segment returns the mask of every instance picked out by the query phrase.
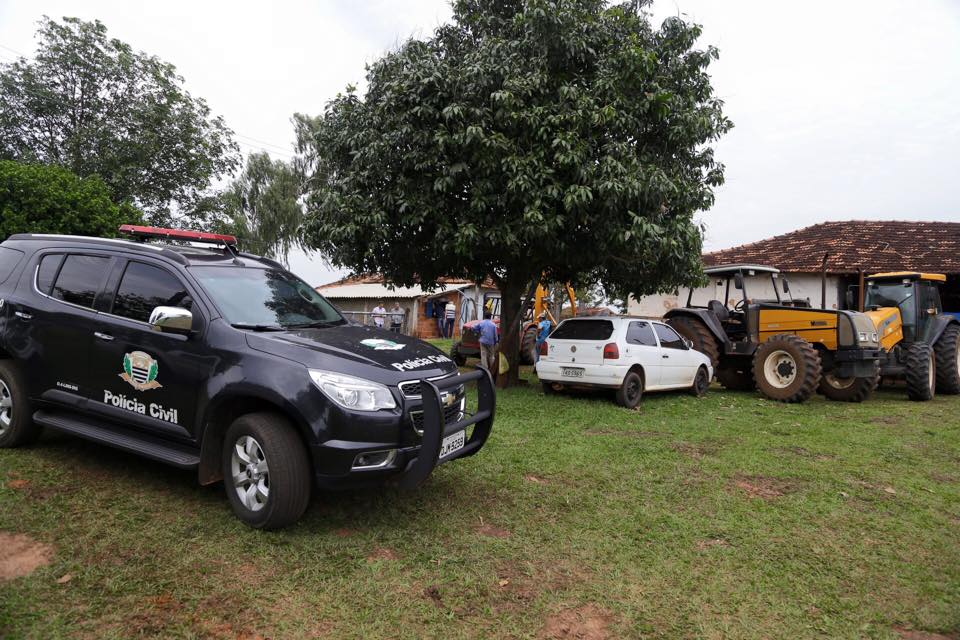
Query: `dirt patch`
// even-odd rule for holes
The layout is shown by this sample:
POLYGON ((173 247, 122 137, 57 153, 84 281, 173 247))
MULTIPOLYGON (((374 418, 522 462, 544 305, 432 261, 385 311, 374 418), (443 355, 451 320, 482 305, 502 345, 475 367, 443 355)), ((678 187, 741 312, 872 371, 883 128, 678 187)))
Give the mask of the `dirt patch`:
POLYGON ((368 562, 372 562, 380 560, 386 560, 391 561, 399 559, 399 555, 395 550, 385 547, 377 547, 366 558, 368 562))
POLYGON ((930 479, 940 484, 951 484, 959 482, 957 476, 935 472, 929 474, 930 479))
POLYGON ((22 491, 26 489, 30 486, 30 481, 23 479, 13 479, 6 482, 7 488, 18 491, 22 491))
POLYGON ((503 539, 508 538, 512 535, 510 531, 487 523, 482 523, 476 527, 477 533, 487 537, 499 538, 503 539))
POLYGON ((549 482, 545 479, 534 475, 525 475, 523 480, 536 484, 546 484, 549 482))
POLYGON ((438 585, 430 585, 424 589, 423 593, 424 597, 433 602, 437 606, 443 606, 442 597, 438 585))
POLYGON ((774 449, 774 451, 792 454, 801 457, 815 460, 816 461, 826 461, 836 459, 833 455, 814 452, 802 447, 782 447, 774 449))
POLYGON ((566 609, 548 617, 537 636, 541 640, 565 640, 569 639, 584 640, 604 640, 612 637, 609 627, 613 619, 613 613, 595 604, 588 604, 574 609, 566 609))
POLYGON ((881 416, 877 416, 871 419, 871 422, 875 424, 888 425, 899 425, 904 421, 901 417, 893 415, 883 415, 881 416))
POLYGON ((722 538, 712 538, 710 539, 701 540, 696 543, 696 548, 701 551, 703 551, 713 547, 725 547, 730 546, 728 541, 722 538))
POLYGON ((28 575, 37 569, 49 564, 54 553, 54 548, 49 545, 37 542, 28 536, 0 531, 0 582, 10 580, 28 575))
POLYGON ((719 452, 722 446, 719 442, 701 442, 697 443, 681 442, 676 442, 671 445, 672 449, 693 459, 698 460, 708 456, 712 456, 719 452))
POLYGON ((615 430, 591 430, 585 432, 585 435, 592 436, 606 436, 610 435, 628 437, 659 437, 667 435, 666 433, 653 431, 637 431, 615 430))
POLYGON ((774 499, 797 491, 797 483, 793 481, 783 479, 764 476, 750 476, 737 474, 732 480, 732 484, 735 488, 744 492, 750 497, 768 500, 774 499))
POLYGON ((334 535, 341 538, 345 538, 354 536, 357 532, 352 529, 343 527, 345 528, 339 528, 333 531, 334 535))
POLYGON ((901 639, 906 640, 960 640, 960 634, 956 633, 945 634, 916 630, 913 630, 900 627, 893 627, 893 631, 898 634, 901 639))

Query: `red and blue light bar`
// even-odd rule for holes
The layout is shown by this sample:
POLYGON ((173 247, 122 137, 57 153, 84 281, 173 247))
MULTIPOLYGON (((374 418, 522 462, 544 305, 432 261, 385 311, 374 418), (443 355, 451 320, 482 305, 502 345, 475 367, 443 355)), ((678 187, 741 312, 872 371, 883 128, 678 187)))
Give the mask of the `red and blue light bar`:
POLYGON ((235 247, 237 243, 236 236, 197 231, 124 224, 119 227, 119 232, 142 239, 149 238, 160 238, 205 243, 220 244, 235 247))

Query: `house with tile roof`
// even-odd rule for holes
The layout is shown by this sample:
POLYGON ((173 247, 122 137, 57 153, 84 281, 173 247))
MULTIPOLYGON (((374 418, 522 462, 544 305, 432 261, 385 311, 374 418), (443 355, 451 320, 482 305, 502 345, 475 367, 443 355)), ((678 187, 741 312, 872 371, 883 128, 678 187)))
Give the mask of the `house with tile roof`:
MULTIPOLYGON (((758 264, 776 267, 788 278, 793 298, 809 298, 814 307, 821 304, 822 272, 826 273, 826 308, 846 308, 846 291, 853 290, 853 300, 859 300, 858 291, 862 275, 893 271, 914 271, 944 273, 948 279, 942 290, 944 306, 947 311, 960 311, 960 222, 884 221, 853 220, 825 222, 756 242, 703 254, 704 266, 717 266, 727 264, 758 264)), ((630 300, 629 313, 660 317, 669 309, 686 303, 686 291, 630 300)), ((722 299, 724 294, 712 281, 708 286, 694 293, 696 298, 722 299)))

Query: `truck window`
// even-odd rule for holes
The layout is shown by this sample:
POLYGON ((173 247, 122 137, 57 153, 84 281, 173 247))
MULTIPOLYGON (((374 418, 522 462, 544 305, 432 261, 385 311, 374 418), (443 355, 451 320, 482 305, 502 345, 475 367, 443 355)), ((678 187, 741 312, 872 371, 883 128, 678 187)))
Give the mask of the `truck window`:
POLYGON ((579 319, 571 319, 561 323, 554 332, 550 335, 550 339, 574 340, 604 340, 609 339, 613 331, 613 325, 611 321, 607 320, 579 319))
POLYGON ((76 255, 68 255, 58 275, 51 294, 54 298, 80 306, 92 308, 96 295, 100 288, 106 274, 110 259, 102 256, 76 255))
POLYGON ((4 283, 24 255, 21 251, 5 247, 0 247, 0 284, 4 283))
POLYGON ((37 280, 36 284, 38 291, 46 295, 50 295, 50 291, 55 277, 63 260, 63 254, 47 254, 41 259, 37 273, 37 280))
POLYGON ((661 348, 672 349, 686 350, 686 346, 681 337, 671 328, 665 325, 659 324, 655 325, 655 330, 660 342, 661 348))
POLYGON ((656 339, 654 336, 654 332, 649 323, 645 322, 631 322, 628 327, 626 338, 627 343, 631 344, 657 347, 656 339))
POLYGON ((114 302, 112 314, 147 323, 154 308, 158 306, 168 306, 179 307, 190 310, 193 301, 186 289, 178 279, 161 268, 137 262, 129 262, 121 279, 114 302))

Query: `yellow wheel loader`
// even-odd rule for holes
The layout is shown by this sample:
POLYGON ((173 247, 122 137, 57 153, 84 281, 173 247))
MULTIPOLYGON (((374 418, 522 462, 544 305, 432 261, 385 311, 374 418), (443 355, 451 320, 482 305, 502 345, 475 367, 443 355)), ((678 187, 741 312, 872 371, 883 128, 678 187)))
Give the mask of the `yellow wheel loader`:
MULTIPOLYGON (((864 309, 877 328, 883 353, 881 360, 881 375, 905 379, 909 399, 919 401, 931 400, 936 393, 949 394, 960 394, 960 322, 956 317, 944 314, 938 288, 946 279, 945 275, 913 272, 892 272, 873 275, 865 278, 864 309)), ((852 306, 852 292, 848 291, 848 306, 852 306)))
POLYGON ((880 351, 877 332, 869 317, 859 312, 811 308, 809 301, 792 300, 787 280, 773 267, 757 265, 728 265, 705 269, 715 288, 714 296, 724 295, 724 302, 714 298, 699 306, 693 303, 693 289, 688 294, 686 307, 670 310, 665 315, 667 322, 693 343, 693 347, 712 358, 719 383, 728 388, 738 390, 757 388, 767 398, 785 402, 804 402, 818 391, 830 399, 860 403, 873 392, 878 383, 880 351), (781 298, 780 288, 790 299, 781 298))

